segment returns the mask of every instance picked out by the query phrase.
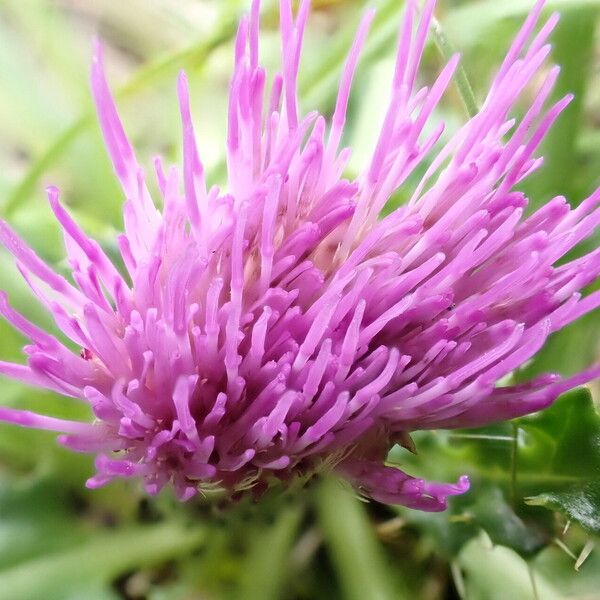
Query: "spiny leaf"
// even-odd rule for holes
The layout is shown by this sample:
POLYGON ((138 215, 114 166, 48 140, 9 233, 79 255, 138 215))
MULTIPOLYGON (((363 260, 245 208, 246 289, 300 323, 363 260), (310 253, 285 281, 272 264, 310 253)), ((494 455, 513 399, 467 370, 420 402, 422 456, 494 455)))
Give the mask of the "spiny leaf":
POLYGON ((583 527, 596 533, 600 532, 600 416, 595 408, 589 391, 583 388, 569 393, 560 398, 552 408, 536 416, 520 420, 527 433, 537 441, 524 454, 524 459, 538 466, 542 471, 568 476, 573 480, 567 485, 555 485, 546 487, 545 491, 527 499, 529 504, 563 512, 570 518, 580 523, 583 527))
POLYGON ((589 483, 563 491, 549 492, 540 494, 526 499, 527 503, 533 506, 540 506, 565 513, 571 519, 578 522, 585 528, 596 533, 600 533, 600 478, 589 483))

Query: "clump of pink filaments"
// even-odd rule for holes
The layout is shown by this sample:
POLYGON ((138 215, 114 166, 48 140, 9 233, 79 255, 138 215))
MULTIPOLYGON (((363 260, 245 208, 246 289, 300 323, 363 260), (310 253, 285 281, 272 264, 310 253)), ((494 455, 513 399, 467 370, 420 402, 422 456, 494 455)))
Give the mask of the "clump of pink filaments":
POLYGON ((459 63, 455 55, 430 87, 417 88, 417 74, 436 2, 428 0, 418 20, 415 0, 407 1, 387 111, 370 161, 354 181, 342 178, 351 152, 341 146, 352 79, 374 13, 364 16, 345 65, 332 118, 298 112, 297 73, 310 2, 303 1, 294 19, 290 0, 281 0, 282 69, 266 93, 266 73, 259 64, 259 1, 240 24, 235 47, 235 67, 230 89, 227 145, 228 191, 207 187, 190 114, 187 80, 182 73, 178 87, 183 129, 183 171, 155 166, 164 209, 158 211, 120 122, 103 73, 99 48, 92 67, 92 88, 106 145, 125 195, 124 232, 117 241, 127 272, 122 275, 95 241, 88 238, 60 204, 56 188, 49 189, 50 204, 64 232, 73 281, 56 274, 3 222, 0 239, 17 260, 20 271, 69 342, 64 342, 33 325, 1 299, 0 313, 32 341, 25 349, 29 364, 0 363, 1 374, 87 402, 96 418, 92 423, 76 422, 0 407, 0 420, 64 433, 59 440, 73 450, 97 453, 97 473, 87 484, 96 488, 117 477, 139 477, 150 495, 171 483, 182 501, 216 484, 232 492, 277 479, 288 481, 327 466, 343 474, 367 497, 427 510, 443 510, 448 497, 468 489, 466 477, 455 484, 428 483, 385 464, 387 452, 396 442, 409 446, 411 430, 472 427, 546 408, 560 393, 599 374, 593 369, 567 380, 548 374, 521 386, 498 387, 496 383, 532 357, 549 335, 600 304, 599 291, 582 298, 580 291, 599 276, 600 250, 556 267, 557 262, 600 224, 599 190, 573 210, 561 196, 525 217, 527 198, 514 187, 542 163, 533 152, 571 97, 544 109, 558 74, 557 66, 546 71, 547 39, 558 19, 555 14, 534 34, 543 3, 537 3, 511 47, 478 114, 436 151, 444 127, 433 114, 459 63), (407 202, 382 219, 379 215, 393 193, 424 163, 427 170, 407 202), (508 116, 524 91, 543 76, 537 92, 520 123, 508 116))

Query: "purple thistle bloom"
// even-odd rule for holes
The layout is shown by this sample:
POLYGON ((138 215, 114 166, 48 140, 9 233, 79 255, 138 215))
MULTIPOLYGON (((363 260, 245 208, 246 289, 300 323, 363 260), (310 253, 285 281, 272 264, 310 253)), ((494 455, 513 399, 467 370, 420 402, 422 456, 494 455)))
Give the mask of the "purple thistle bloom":
POLYGON ((61 432, 60 441, 73 450, 97 453, 96 474, 87 483, 93 489, 117 477, 139 477, 150 495, 171 483, 181 501, 216 485, 232 492, 333 467, 369 498, 426 510, 444 510, 448 496, 468 490, 466 476, 454 484, 427 483, 384 464, 389 448, 397 442, 409 447, 411 430, 473 427, 537 411, 549 405, 559 394, 598 375, 599 367, 568 379, 546 374, 524 385, 498 387, 497 382, 535 355, 550 334, 600 305, 600 291, 582 298, 581 291, 600 274, 600 249, 556 267, 557 262, 600 224, 600 189, 573 210, 561 196, 525 217, 527 198, 514 187, 542 163, 533 152, 571 97, 544 109, 559 69, 543 70, 550 48, 546 41, 558 19, 555 14, 534 34, 543 3, 538 1, 510 49, 481 108, 439 151, 433 152, 444 127, 431 116, 450 82, 459 59, 453 56, 430 88, 416 88, 416 79, 435 3, 429 0, 417 21, 416 1, 409 0, 401 29, 390 102, 371 161, 353 182, 342 178, 351 151, 340 148, 352 79, 373 13, 365 14, 347 59, 331 123, 317 113, 299 115, 296 82, 309 1, 303 1, 294 20, 290 0, 281 0, 282 69, 266 94, 266 76, 258 61, 259 1, 239 26, 230 92, 227 146, 228 189, 207 188, 190 115, 187 80, 182 73, 178 87, 183 129, 183 171, 155 166, 164 210, 157 210, 121 124, 103 74, 99 47, 92 66, 92 89, 108 151, 125 194, 124 229, 117 242, 128 274, 122 275, 95 241, 87 237, 59 202, 57 188, 47 190, 51 206, 63 229, 73 282, 55 273, 3 222, 0 239, 16 259, 20 271, 65 336, 63 342, 28 321, 0 297, 0 313, 29 338, 27 366, 0 362, 0 373, 86 402, 96 418, 90 424, 0 407, 1 421, 61 432), (424 162, 429 166, 407 203, 382 219, 379 214, 395 190, 424 162), (508 116, 518 99, 543 73, 545 77, 520 123, 508 116))

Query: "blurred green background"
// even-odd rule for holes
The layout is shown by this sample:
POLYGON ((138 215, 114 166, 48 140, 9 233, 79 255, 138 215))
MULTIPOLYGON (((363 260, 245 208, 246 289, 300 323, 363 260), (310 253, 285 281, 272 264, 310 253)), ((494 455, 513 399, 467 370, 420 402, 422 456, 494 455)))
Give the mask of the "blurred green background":
MULTIPOLYGON (((233 507, 202 501, 180 506, 168 492, 148 501, 135 484, 115 483, 93 493, 83 486, 92 469, 92 458, 72 454, 57 446, 52 435, 0 424, 0 600, 102 599, 201 600, 228 598, 248 600, 295 599, 509 599, 600 598, 600 422, 592 388, 570 393, 545 414, 477 431, 420 433, 416 437, 418 456, 394 447, 389 458, 413 474, 451 481, 464 472, 472 476, 472 492, 452 501, 448 512, 434 515, 360 501, 337 480, 321 480, 295 493, 270 493, 257 505, 245 500, 233 507)), ((101 142, 90 101, 88 75, 93 37, 98 34, 105 43, 107 71, 127 129, 145 166, 159 153, 171 162, 180 159, 180 133, 175 83, 180 68, 188 70, 199 144, 213 183, 224 180, 225 99, 232 62, 232 38, 236 21, 250 0, 2 0, 0 8, 0 211, 49 262, 64 270, 61 236, 46 204, 43 187, 52 182, 62 189, 64 199, 86 229, 114 253, 114 233, 120 229, 122 199, 101 142)), ((577 204, 600 183, 600 42, 597 31, 600 0, 548 0, 548 9, 560 9, 564 16, 553 37, 555 61, 564 66, 556 95, 571 91, 578 95, 543 146, 547 165, 524 185, 534 207, 561 193, 577 204)), ((532 0, 439 1, 437 16, 451 45, 462 52, 465 72, 479 102, 515 31, 531 7, 532 0)), ((302 107, 330 114, 342 63, 364 3, 359 0, 315 0, 303 57, 300 85, 302 107)), ((375 0, 379 12, 356 80, 345 141, 355 148, 350 170, 356 173, 368 155, 388 89, 403 1, 375 0)), ((549 369, 568 374, 600 357, 600 315, 594 314, 555 336, 518 378, 549 369)), ((89 416, 81 405, 2 380, 0 403, 83 420, 89 416)), ((36 322, 51 327, 48 318, 35 303, 5 252, 0 252, 0 288, 9 291, 12 302, 36 322)), ((272 1, 264 0, 262 60, 272 74, 279 59, 276 9, 272 1)), ((436 113, 453 130, 467 118, 459 95, 453 87, 436 113)), ((0 322, 0 359, 22 361, 23 339, 0 322)), ((420 76, 430 82, 442 63, 440 52, 430 43, 420 76)))

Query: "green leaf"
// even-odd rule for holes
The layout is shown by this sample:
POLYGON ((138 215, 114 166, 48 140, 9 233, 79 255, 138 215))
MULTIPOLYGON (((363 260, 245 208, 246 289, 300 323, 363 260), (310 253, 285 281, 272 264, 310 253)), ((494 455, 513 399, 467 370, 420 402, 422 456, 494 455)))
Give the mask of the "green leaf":
POLYGON ((466 597, 470 600, 497 600, 518 599, 560 600, 565 597, 541 575, 531 571, 526 562, 510 549, 500 546, 493 546, 483 536, 470 542, 463 550, 458 559, 458 563, 463 570, 466 587, 466 597))
POLYGON ((432 537, 436 548, 450 559, 456 556, 464 545, 484 531, 493 543, 509 547, 524 557, 532 555, 544 546, 544 538, 537 529, 525 523, 508 503, 500 489, 496 486, 475 484, 473 488, 465 495, 452 499, 449 509, 444 512, 432 514, 409 510, 400 507, 396 509, 411 523, 417 526, 432 537))
POLYGON ((543 546, 544 540, 538 531, 529 526, 519 517, 508 503, 499 489, 494 487, 481 489, 477 494, 474 502, 467 507, 468 514, 472 515, 473 523, 485 531, 493 543, 508 547, 524 556, 532 555, 543 546))
POLYGON ((396 446, 388 459, 413 475, 435 480, 451 480, 463 472, 471 476, 472 487, 465 495, 451 499, 448 513, 427 516, 400 508, 407 520, 426 531, 447 556, 455 556, 461 547, 481 530, 485 531, 494 542, 509 547, 525 557, 536 553, 546 541, 556 535, 554 523, 549 514, 524 504, 524 497, 535 497, 528 503, 561 511, 587 529, 597 531, 600 503, 600 417, 594 407, 589 391, 582 387, 564 395, 551 407, 534 416, 474 430, 445 432, 418 432, 414 437, 419 453, 415 456, 396 446))
POLYGON ((23 483, 17 486, 11 479, 5 478, 0 481, 0 569, 5 569, 26 560, 65 548, 82 539, 83 533, 72 514, 73 500, 60 482, 47 478, 23 483))
POLYGON ((600 416, 594 406, 589 390, 582 388, 564 395, 549 409, 538 415, 520 420, 519 423, 531 438, 529 446, 521 453, 529 468, 536 468, 554 478, 553 485, 546 487, 546 491, 539 493, 527 500, 530 505, 545 507, 563 512, 589 530, 600 533, 600 416))
POLYGON ((579 523, 588 530, 600 533, 600 478, 589 483, 561 491, 543 493, 526 499, 528 504, 534 506, 543 506, 548 509, 563 512, 571 519, 579 523))
POLYGON ((0 600, 30 600, 34 598, 43 598, 48 600, 64 598, 82 588, 111 581, 118 576, 135 568, 158 563, 187 554, 200 545, 204 539, 204 531, 196 526, 190 527, 180 523, 167 523, 148 527, 131 527, 95 535, 85 542, 61 551, 47 554, 5 570, 0 570, 0 600))
POLYGON ((524 429, 529 438, 520 453, 520 458, 527 470, 535 470, 541 474, 553 474, 557 480, 564 476, 564 482, 595 479, 600 476, 600 417, 593 403, 590 391, 586 388, 579 388, 561 396, 551 407, 535 415, 522 418, 517 421, 518 426, 524 429))

